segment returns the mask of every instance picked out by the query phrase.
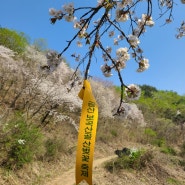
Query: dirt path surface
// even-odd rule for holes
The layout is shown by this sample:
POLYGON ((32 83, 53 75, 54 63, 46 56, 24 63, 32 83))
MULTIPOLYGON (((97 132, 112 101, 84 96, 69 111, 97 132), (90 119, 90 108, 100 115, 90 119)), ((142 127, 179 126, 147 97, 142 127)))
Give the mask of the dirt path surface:
MULTIPOLYGON (((60 176, 56 178, 52 181, 49 182, 45 185, 74 185, 75 183, 75 169, 71 169, 67 171, 60 176)), ((112 156, 108 156, 110 157, 101 158, 96 160, 94 160, 93 167, 93 171, 96 171, 96 168, 101 166, 102 163, 103 165, 103 163, 112 159, 116 157, 116 155, 112 156)))

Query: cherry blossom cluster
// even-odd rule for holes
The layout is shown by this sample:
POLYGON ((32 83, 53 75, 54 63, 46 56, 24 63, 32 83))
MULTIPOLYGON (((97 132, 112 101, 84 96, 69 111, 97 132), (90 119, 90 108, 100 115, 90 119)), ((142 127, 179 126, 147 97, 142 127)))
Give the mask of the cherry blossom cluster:
MULTIPOLYGON (((184 20, 181 24, 180 28, 178 28, 178 35, 177 33, 176 38, 178 38, 178 39, 184 36, 185 36, 185 24, 184 20)), ((185 0, 184 3, 185 5, 185 0)))
POLYGON ((73 21, 74 19, 74 7, 73 3, 69 3, 69 4, 64 5, 61 10, 57 10, 54 8, 50 8, 49 10, 49 14, 54 18, 51 18, 51 23, 53 24, 57 21, 55 20, 60 20, 64 17, 65 20, 69 22, 73 21))
MULTIPOLYGON (((73 3, 70 3, 63 6, 62 9, 58 10, 51 8, 49 10, 50 15, 52 16, 51 21, 53 24, 58 20, 64 19, 68 22, 73 22, 73 28, 77 30, 77 33, 69 43, 67 47, 63 51, 60 55, 67 50, 69 45, 76 40, 77 47, 81 47, 85 44, 91 46, 91 50, 86 54, 89 55, 89 61, 91 61, 92 55, 95 51, 95 48, 99 48, 102 49, 102 56, 104 63, 101 67, 101 71, 105 77, 110 77, 113 75, 112 70, 114 69, 119 74, 126 66, 127 61, 131 59, 131 55, 138 64, 137 72, 142 72, 149 68, 149 60, 143 57, 143 50, 139 47, 140 41, 139 36, 145 32, 146 32, 146 26, 152 27, 154 24, 154 22, 149 11, 147 14, 141 14, 140 17, 136 16, 133 9, 134 4, 139 3, 139 1, 129 0, 114 1, 112 0, 98 0, 96 8, 84 7, 75 9, 73 3), (113 46, 104 47, 101 41, 101 37, 102 37, 106 34, 104 33, 108 33, 108 37, 113 39, 113 46), (125 33, 119 24, 128 22, 129 21, 132 26, 131 33, 127 35, 125 33), (105 11, 104 15, 98 19, 93 20, 93 15, 97 14, 100 9, 104 9, 105 11), (73 15, 79 10, 87 10, 79 19, 73 15), (121 47, 117 48, 115 54, 113 54, 113 49, 121 44, 122 41, 125 47, 121 47), (107 24, 110 26, 105 26, 105 30, 101 29, 107 24)), ((53 69, 59 63, 56 53, 51 53, 47 55, 48 62, 48 66, 51 66, 53 69)), ((140 93, 130 88, 130 95, 127 97, 134 98, 140 93)), ((71 56, 75 58, 75 61, 81 61, 81 57, 80 54, 73 53, 71 56)), ((88 68, 85 70, 89 70, 88 68)))
MULTIPOLYGON (((74 59, 79 62, 79 65, 83 64, 87 61, 84 77, 86 80, 88 76, 88 72, 92 62, 98 58, 98 62, 100 62, 100 69, 105 77, 110 77, 116 72, 121 84, 121 90, 125 92, 127 99, 137 99, 140 95, 140 90, 138 86, 131 84, 130 86, 125 85, 122 78, 121 71, 126 68, 128 60, 133 60, 138 64, 137 72, 143 72, 149 68, 149 59, 144 57, 144 52, 140 45, 141 41, 140 38, 146 32, 149 27, 153 27, 155 23, 152 18, 153 2, 152 0, 142 1, 144 0, 97 0, 97 4, 93 7, 82 7, 76 8, 73 3, 65 4, 59 11, 53 8, 49 8, 49 12, 52 17, 50 22, 53 24, 58 20, 64 19, 65 21, 73 23, 73 27, 75 30, 75 34, 73 35, 71 40, 67 41, 66 46, 58 56, 62 56, 64 52, 68 50, 72 43, 76 42, 78 47, 85 47, 87 51, 82 58, 80 54, 76 53, 70 54, 74 59), (104 40, 109 39, 110 46, 104 46, 104 40), (102 54, 102 59, 96 56, 96 51, 100 51, 102 54), (141 13, 140 8, 142 8, 144 13, 141 13)), ((158 0, 158 6, 161 11, 160 17, 169 12, 169 16, 166 20, 166 24, 172 22, 172 11, 174 3, 174 0, 158 0)), ((179 30, 178 38, 184 36, 185 27, 183 22, 179 30)), ((48 65, 52 66, 50 63, 55 63, 53 59, 48 65)), ((123 92, 120 99, 123 100, 123 92)), ((185 1, 180 0, 184 5, 185 1)))
MULTIPOLYGON (((116 54, 117 58, 114 60, 114 64, 110 65, 110 66, 106 63, 107 59, 106 60, 106 55, 103 56, 105 63, 105 64, 101 66, 101 71, 102 69, 103 74, 105 77, 109 77, 113 75, 111 72, 111 69, 119 70, 120 72, 120 70, 125 68, 126 67, 126 63, 130 58, 130 54, 128 52, 128 48, 124 47, 126 48, 121 48, 117 49, 116 54)), ((109 54, 111 52, 111 48, 109 48, 106 50, 109 54)))
MULTIPOLYGON (((177 33, 176 38, 178 38, 178 39, 183 37, 184 35, 185 37, 185 21, 181 21, 183 22, 181 24, 179 29, 178 27, 178 35, 177 33)), ((181 3, 184 4, 185 4, 185 0, 181 0, 181 3)))
POLYGON ((140 97, 141 93, 141 91, 140 87, 134 84, 129 84, 131 85, 127 86, 126 90, 125 88, 125 93, 128 100, 136 100, 140 97))
POLYGON ((165 7, 171 8, 173 5, 173 0, 160 0, 160 6, 164 6, 162 7, 167 6, 165 7))
POLYGON ((49 72, 53 72, 60 64, 62 61, 62 59, 56 51, 49 50, 51 51, 48 51, 46 55, 47 61, 47 66, 45 66, 49 72))

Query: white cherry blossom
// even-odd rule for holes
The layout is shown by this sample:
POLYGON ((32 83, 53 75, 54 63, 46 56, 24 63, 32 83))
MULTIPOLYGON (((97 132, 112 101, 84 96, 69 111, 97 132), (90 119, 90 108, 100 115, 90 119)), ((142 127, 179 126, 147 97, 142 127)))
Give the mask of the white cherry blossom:
POLYGON ((49 14, 54 17, 56 18, 60 18, 61 14, 62 14, 62 10, 57 10, 53 8, 50 8, 49 10, 49 14))
POLYGON ((139 99, 140 95, 141 95, 141 91, 140 87, 134 84, 129 84, 131 85, 127 86, 126 90, 125 88, 125 93, 128 100, 135 100, 139 99))
POLYGON ((131 46, 135 48, 136 47, 137 47, 140 42, 138 37, 134 35, 129 35, 128 38, 128 40, 131 46))
POLYGON ((126 48, 121 48, 117 49, 116 53, 117 57, 119 60, 126 61, 130 59, 130 54, 128 52, 128 48, 124 47, 126 48))
POLYGON ((138 67, 137 72, 142 72, 149 68, 149 60, 144 58, 139 62, 139 69, 138 67))
POLYGON ((110 66, 109 66, 106 64, 102 65, 101 66, 101 71, 102 71, 104 76, 107 77, 111 77, 113 74, 112 75, 111 70, 110 66))
POLYGON ((74 7, 73 3, 70 3, 65 5, 64 4, 63 8, 65 12, 71 15, 72 13, 73 15, 74 7))
POLYGON ((124 22, 128 20, 129 19, 129 15, 128 12, 124 12, 123 10, 117 9, 116 12, 116 20, 119 22, 124 22))

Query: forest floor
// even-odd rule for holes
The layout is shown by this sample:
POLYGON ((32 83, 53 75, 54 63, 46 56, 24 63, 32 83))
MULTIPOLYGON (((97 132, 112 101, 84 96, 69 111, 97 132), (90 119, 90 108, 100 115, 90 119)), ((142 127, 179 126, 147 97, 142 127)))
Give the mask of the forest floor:
MULTIPOLYGON (((100 156, 94 160, 93 167, 93 185, 185 185, 185 171, 178 163, 180 159, 176 156, 167 155, 157 150, 159 149, 154 149, 153 152, 154 157, 151 163, 147 165, 147 167, 141 170, 130 170, 126 169, 118 171, 111 173, 105 169, 105 163, 109 161, 115 162, 117 155, 111 155, 106 153, 104 157, 100 156)), ((49 179, 45 185, 75 185, 75 169, 73 167, 54 177, 49 179)), ((88 183, 85 182, 81 182, 80 185, 84 185, 88 183)), ((109 149, 112 150, 112 148, 109 149)))

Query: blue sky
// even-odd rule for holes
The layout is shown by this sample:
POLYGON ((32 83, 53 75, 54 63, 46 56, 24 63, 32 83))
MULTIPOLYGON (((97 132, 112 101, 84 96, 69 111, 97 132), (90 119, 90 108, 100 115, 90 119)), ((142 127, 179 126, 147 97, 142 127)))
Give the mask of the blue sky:
MULTIPOLYGON (((173 14, 174 22, 163 27, 164 19, 156 21, 157 16, 154 17, 155 25, 153 28, 148 28, 147 31, 141 39, 141 46, 144 51, 144 56, 150 60, 150 68, 142 73, 137 73, 136 70, 138 66, 134 61, 129 61, 126 68, 122 72, 124 82, 128 85, 132 83, 141 85, 145 84, 153 86, 160 90, 171 90, 183 95, 185 94, 185 37, 181 39, 176 39, 175 37, 176 31, 182 20, 185 20, 185 5, 181 4, 180 0, 176 0, 177 5, 175 5, 173 14)), ((48 46, 51 49, 57 50, 59 53, 65 47, 67 38, 69 41, 70 36, 73 32, 73 25, 70 23, 65 23, 64 21, 58 22, 54 25, 51 25, 49 19, 50 17, 48 12, 49 8, 53 8, 60 9, 64 3, 73 1, 65 0, 0 0, 1 3, 0 8, 0 23, 1 27, 5 27, 11 29, 24 32, 26 34, 30 37, 32 41, 39 38, 43 38, 47 40, 48 46)), ((77 50, 75 45, 72 46, 67 53, 63 54, 72 67, 74 67, 78 64, 69 55, 77 50)), ((90 75, 103 78, 100 69, 100 64, 96 61, 90 70, 90 75)), ((83 6, 95 5, 97 1, 94 0, 75 1, 75 7, 80 6, 83 2, 83 6)), ((103 79, 112 81, 115 85, 119 85, 119 80, 115 74, 113 77, 103 79)), ((154 14, 156 15, 160 12, 155 9, 154 14)), ((98 55, 98 61, 100 58, 98 55)), ((83 53, 83 48, 81 52, 83 53)))

